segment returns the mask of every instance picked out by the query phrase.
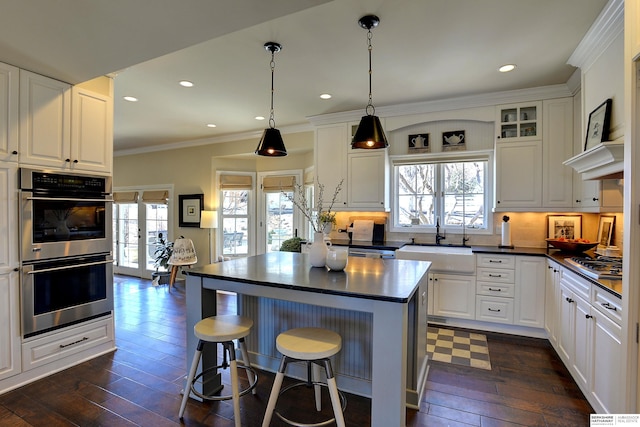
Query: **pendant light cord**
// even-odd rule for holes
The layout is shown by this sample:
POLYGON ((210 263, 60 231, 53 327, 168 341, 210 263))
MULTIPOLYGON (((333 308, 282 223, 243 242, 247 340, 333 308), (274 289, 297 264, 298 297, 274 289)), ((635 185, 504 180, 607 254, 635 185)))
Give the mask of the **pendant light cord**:
POLYGON ((270 128, 275 128, 274 107, 274 78, 275 62, 274 58, 275 54, 275 50, 272 50, 271 53, 272 55, 270 63, 271 73, 271 100, 269 124, 270 128))
POLYGON ((372 33, 370 28, 368 29, 367 38, 368 45, 369 65, 369 98, 368 103, 365 109, 366 114, 371 116, 375 114, 375 108, 372 101, 372 33), (371 114, 369 111, 371 108, 371 114))

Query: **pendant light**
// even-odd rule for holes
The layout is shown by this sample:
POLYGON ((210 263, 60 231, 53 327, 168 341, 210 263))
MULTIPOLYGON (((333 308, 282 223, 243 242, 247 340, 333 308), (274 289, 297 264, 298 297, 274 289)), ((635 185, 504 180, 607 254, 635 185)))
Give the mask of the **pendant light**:
POLYGON ((365 109, 366 115, 362 117, 360 123, 352 140, 351 148, 375 149, 388 147, 388 143, 379 118, 375 114, 375 108, 372 102, 372 63, 371 58, 372 46, 371 42, 372 38, 372 34, 371 29, 377 26, 380 22, 378 17, 374 15, 365 15, 358 22, 361 27, 368 30, 367 37, 368 42, 369 64, 369 98, 368 103, 365 109))
POLYGON ((286 156, 287 154, 283 140, 279 130, 275 128, 274 110, 273 106, 274 90, 274 75, 275 63, 274 59, 275 53, 280 51, 282 47, 279 43, 273 42, 268 42, 263 45, 267 51, 271 53, 271 60, 270 64, 271 70, 271 105, 269 121, 269 128, 265 129, 263 133, 255 153, 262 156, 274 157, 279 156, 286 156))

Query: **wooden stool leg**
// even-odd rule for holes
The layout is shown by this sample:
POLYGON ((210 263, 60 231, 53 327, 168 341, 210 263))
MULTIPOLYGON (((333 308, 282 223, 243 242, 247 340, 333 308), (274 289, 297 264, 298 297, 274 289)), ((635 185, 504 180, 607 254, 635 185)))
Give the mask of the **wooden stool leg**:
MULTIPOLYGON (((238 341, 242 356, 244 365, 248 367, 251 366, 246 345, 244 338, 240 338, 238 341)), ((246 370, 248 380, 250 384, 257 380, 257 374, 253 375, 250 370, 246 370)), ((254 387, 252 391, 252 395, 256 395, 257 389, 254 387)))
POLYGON ((331 365, 329 360, 325 360, 325 368, 327 376, 327 383, 331 399, 336 425, 339 427, 345 427, 345 423, 342 408, 335 378, 332 371, 331 365))
MULTIPOLYGON (((314 385, 314 389, 316 405, 316 411, 322 411, 321 396, 321 385, 314 385)), ((321 369, 319 365, 315 363, 312 363, 312 369, 313 367, 312 376, 312 381, 316 382, 320 382, 320 376, 321 369)))
POLYGON ((172 265, 171 272, 170 271, 169 290, 170 290, 175 282, 177 275, 179 267, 175 265, 172 265))
POLYGON ((230 365, 230 370, 232 393, 232 398, 234 413, 235 427, 241 427, 240 409, 239 402, 239 388, 237 368, 237 362, 235 356, 235 351, 234 346, 232 341, 223 343, 225 350, 229 353, 230 365))
POLYGON ((262 427, 269 427, 275 408, 283 381, 284 377, 284 373, 286 368, 286 356, 283 356, 280 367, 276 375, 267 406, 264 418, 263 419, 262 427))
POLYGON ((186 384, 183 393, 183 397, 180 408, 179 413, 179 418, 182 419, 186 406, 189 397, 191 392, 191 384, 195 376, 199 361, 201 356, 202 348, 204 343, 200 340, 193 358, 191 366, 189 373, 187 377, 186 384))

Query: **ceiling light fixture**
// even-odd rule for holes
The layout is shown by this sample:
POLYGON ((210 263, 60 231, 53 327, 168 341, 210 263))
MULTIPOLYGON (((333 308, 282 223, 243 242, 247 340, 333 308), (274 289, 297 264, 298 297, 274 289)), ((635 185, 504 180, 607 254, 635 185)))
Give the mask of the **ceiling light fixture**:
POLYGON ((283 140, 279 130, 275 128, 274 109, 273 105, 274 93, 274 77, 275 63, 274 59, 275 53, 280 51, 282 47, 279 43, 273 42, 267 42, 264 46, 267 51, 271 53, 271 59, 270 63, 271 73, 271 104, 269 122, 269 128, 265 129, 255 152, 257 155, 273 157, 278 156, 286 156, 287 154, 283 140))
POLYGON ((192 87, 195 85, 191 82, 186 80, 183 80, 179 82, 180 85, 184 87, 192 87))
POLYGON ((333 96, 327 93, 325 93, 320 95, 320 98, 325 100, 327 99, 331 99, 332 97, 333 96))
POLYGON ((126 101, 131 102, 137 102, 138 100, 138 99, 132 96, 125 96, 122 98, 126 101))
POLYGON ((375 114, 375 108, 372 102, 372 63, 371 59, 372 45, 371 41, 372 37, 371 29, 378 26, 380 21, 378 17, 374 15, 365 15, 358 22, 361 27, 368 30, 367 35, 369 59, 369 98, 368 103, 365 109, 366 115, 362 117, 360 123, 352 140, 351 148, 356 148, 375 149, 388 147, 388 143, 379 118, 375 114))
POLYGON ((513 64, 506 64, 502 66, 497 70, 503 73, 511 71, 515 69, 517 65, 513 64))
POLYGON ((218 126, 217 125, 212 123, 208 123, 210 124, 205 125, 210 128, 214 128, 218 126))

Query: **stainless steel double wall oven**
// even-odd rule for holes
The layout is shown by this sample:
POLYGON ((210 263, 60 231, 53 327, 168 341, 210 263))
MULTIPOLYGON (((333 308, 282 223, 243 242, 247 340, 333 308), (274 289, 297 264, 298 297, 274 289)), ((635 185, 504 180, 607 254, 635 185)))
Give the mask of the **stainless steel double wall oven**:
POLYGON ((71 324, 110 314, 113 308, 112 208, 113 209, 111 177, 76 174, 21 168, 19 177, 20 199, 21 263, 22 267, 21 286, 22 333, 25 338, 71 324))

